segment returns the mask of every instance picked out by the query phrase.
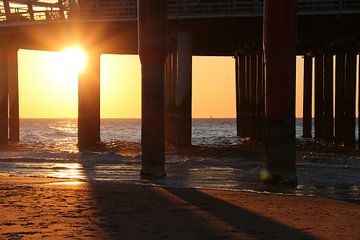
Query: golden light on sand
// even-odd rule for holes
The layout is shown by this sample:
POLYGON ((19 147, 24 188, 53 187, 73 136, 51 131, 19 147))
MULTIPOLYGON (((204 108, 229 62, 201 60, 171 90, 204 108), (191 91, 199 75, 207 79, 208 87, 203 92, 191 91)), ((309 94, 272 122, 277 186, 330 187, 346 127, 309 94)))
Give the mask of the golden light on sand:
POLYGON ((61 62, 62 60, 63 64, 69 66, 69 70, 71 71, 80 72, 84 70, 86 66, 87 60, 86 54, 84 50, 81 47, 75 46, 67 48, 63 51, 61 62))

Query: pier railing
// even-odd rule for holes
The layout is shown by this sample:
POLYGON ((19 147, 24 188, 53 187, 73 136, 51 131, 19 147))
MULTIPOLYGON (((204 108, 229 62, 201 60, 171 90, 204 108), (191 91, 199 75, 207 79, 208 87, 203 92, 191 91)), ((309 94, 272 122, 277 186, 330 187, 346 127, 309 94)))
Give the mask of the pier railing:
MULTIPOLYGON (((131 0, 60 0, 56 3, 52 1, 47 2, 44 0, 40 2, 32 1, 32 5, 25 4, 26 1, 20 0, 10 0, 10 9, 6 10, 3 1, 0 0, 0 22, 5 23, 9 23, 31 21, 86 21, 90 20, 101 21, 135 21, 137 17, 137 0, 131 0)), ((209 18, 234 17, 242 17, 261 16, 263 9, 263 0, 168 0, 168 14, 170 19, 186 19, 209 18)), ((298 9, 299 15, 349 14, 360 14, 360 0, 298 0, 298 9)))

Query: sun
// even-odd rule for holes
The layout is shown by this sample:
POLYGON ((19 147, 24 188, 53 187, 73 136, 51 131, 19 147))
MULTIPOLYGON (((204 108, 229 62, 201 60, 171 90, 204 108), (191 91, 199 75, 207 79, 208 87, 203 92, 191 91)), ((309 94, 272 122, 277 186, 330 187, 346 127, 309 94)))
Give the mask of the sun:
POLYGON ((73 46, 73 47, 66 48, 62 53, 63 61, 69 68, 69 70, 78 73, 84 70, 86 66, 87 62, 87 57, 85 52, 82 48, 77 46, 73 46))

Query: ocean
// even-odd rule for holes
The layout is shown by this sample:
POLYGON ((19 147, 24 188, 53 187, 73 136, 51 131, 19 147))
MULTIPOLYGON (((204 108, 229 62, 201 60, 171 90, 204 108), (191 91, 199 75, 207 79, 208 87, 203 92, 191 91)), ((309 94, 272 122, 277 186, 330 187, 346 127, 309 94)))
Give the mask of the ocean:
POLYGON ((142 179, 139 175, 141 166, 140 145, 140 134, 141 124, 139 119, 101 119, 101 137, 105 146, 103 150, 98 152, 78 152, 76 147, 77 137, 77 119, 20 119, 20 131, 21 143, 0 147, 0 174, 4 176, 22 176, 78 179, 82 181, 109 181, 136 184, 175 187, 187 187, 217 189, 232 191, 248 191, 269 194, 284 194, 316 196, 324 196, 341 200, 360 203, 360 156, 357 150, 345 150, 301 139, 301 132, 302 120, 298 118, 296 130, 298 150, 297 165, 298 184, 297 188, 269 186, 262 184, 260 178, 260 171, 266 167, 265 151, 260 144, 252 143, 244 144, 244 140, 236 137, 236 119, 193 119, 193 148, 176 151, 168 150, 166 156, 166 169, 167 175, 165 179, 153 181, 142 179))

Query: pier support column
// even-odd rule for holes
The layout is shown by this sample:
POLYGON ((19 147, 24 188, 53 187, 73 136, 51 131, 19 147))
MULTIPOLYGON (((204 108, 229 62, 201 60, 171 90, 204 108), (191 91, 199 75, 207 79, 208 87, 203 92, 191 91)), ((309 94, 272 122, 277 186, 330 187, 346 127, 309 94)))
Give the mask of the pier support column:
POLYGON ((247 137, 247 138, 251 136, 251 56, 250 54, 246 54, 245 59, 245 87, 244 114, 243 118, 244 136, 247 137))
POLYGON ((100 143, 100 53, 93 49, 87 52, 87 60, 88 58, 87 67, 79 74, 78 93, 78 146, 80 151, 85 150, 90 150, 95 147, 100 143))
POLYGON ((358 87, 359 92, 358 101, 358 130, 359 128, 358 133, 358 148, 360 148, 360 50, 358 53, 358 80, 359 78, 358 87))
POLYGON ((191 146, 192 128, 192 57, 191 36, 190 32, 180 31, 176 35, 176 39, 172 51, 168 53, 166 71, 166 81, 165 85, 166 93, 166 141, 170 146, 177 147, 187 147, 191 146))
POLYGON ((138 0, 138 20, 139 42, 139 53, 141 62, 142 80, 142 123, 141 136, 142 158, 142 165, 141 176, 149 178, 157 178, 165 176, 165 118, 164 95, 164 70, 166 54, 167 38, 167 0, 138 0))
POLYGON ((325 53, 324 56, 324 66, 323 70, 324 78, 324 119, 323 117, 324 123, 323 130, 324 136, 324 140, 328 143, 333 143, 334 133, 334 129, 333 131, 334 126, 333 111, 333 83, 334 85, 333 78, 333 55, 330 53, 325 53))
POLYGON ((344 143, 344 118, 345 90, 345 53, 343 52, 338 52, 336 55, 336 63, 335 82, 336 80, 335 87, 335 142, 338 146, 344 143))
POLYGON ((234 56, 235 60, 235 88, 236 96, 235 94, 236 108, 236 120, 237 132, 237 136, 240 136, 241 127, 240 112, 240 69, 239 71, 240 65, 240 57, 237 55, 234 56))
POLYGON ((246 119, 246 105, 245 101, 246 101, 245 95, 246 91, 245 77, 246 65, 246 59, 244 54, 239 54, 241 55, 236 56, 236 77, 237 105, 237 135, 242 138, 247 137, 246 134, 246 125, 245 127, 246 122, 245 117, 246 119))
POLYGON ((251 59, 250 64, 251 64, 250 93, 250 113, 249 111, 250 117, 249 122, 251 127, 250 130, 250 138, 254 140, 257 138, 257 110, 257 101, 256 103, 257 97, 257 88, 256 90, 257 82, 257 70, 258 72, 257 65, 257 55, 258 54, 255 53, 251 54, 251 59))
POLYGON ((356 55, 353 51, 346 52, 346 70, 345 77, 346 75, 345 82, 345 98, 344 121, 344 146, 347 147, 352 148, 356 146, 355 137, 355 104, 356 82, 356 55))
POLYGON ((265 0, 264 11, 264 52, 265 56, 266 106, 266 131, 267 171, 262 174, 263 182, 273 184, 286 184, 297 185, 296 168, 295 127, 294 129, 295 114, 294 110, 295 106, 294 95, 295 91, 296 69, 297 18, 296 0, 281 0, 279 1, 265 0))
POLYGON ((7 144, 8 142, 8 53, 4 48, 0 48, 0 144, 7 144))
POLYGON ((257 55, 257 66, 256 87, 256 117, 257 119, 255 128, 256 130, 256 139, 260 141, 263 141, 265 136, 264 123, 265 116, 264 111, 264 106, 265 102, 264 95, 264 78, 263 70, 264 72, 263 63, 263 56, 261 52, 260 51, 257 55))
POLYGON ((19 134, 19 99, 18 76, 18 49, 11 49, 9 53, 9 141, 14 143, 19 142, 20 139, 19 134))
POLYGON ((319 140, 323 139, 323 115, 324 117, 323 110, 323 63, 324 65, 323 58, 323 54, 317 54, 315 57, 315 120, 314 118, 315 124, 315 140, 319 140))
POLYGON ((311 134, 312 128, 312 64, 312 56, 309 56, 305 55, 304 58, 304 77, 303 98, 303 137, 306 138, 311 138, 312 136, 312 132, 311 134))

